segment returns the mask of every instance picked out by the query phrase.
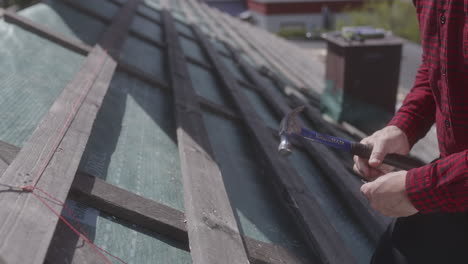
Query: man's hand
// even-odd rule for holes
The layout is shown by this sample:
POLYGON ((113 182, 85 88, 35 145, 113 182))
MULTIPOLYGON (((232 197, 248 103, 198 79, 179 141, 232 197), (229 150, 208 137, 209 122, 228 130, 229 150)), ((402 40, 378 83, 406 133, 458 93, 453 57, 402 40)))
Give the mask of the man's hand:
POLYGON ((367 198, 374 209, 387 216, 392 217, 402 217, 412 215, 418 212, 418 211, 411 203, 406 193, 405 186, 407 171, 399 171, 397 172, 389 173, 380 177, 372 182, 362 185, 361 191, 367 198))
POLYGON ((355 166, 354 164, 353 170, 367 180, 371 181, 393 170, 393 168, 387 165, 382 165, 382 162, 386 154, 393 153, 401 154, 405 155, 409 153, 409 144, 405 133, 395 126, 389 126, 377 131, 369 137, 363 139, 361 143, 373 146, 373 150, 369 160, 364 159, 354 155, 355 166))

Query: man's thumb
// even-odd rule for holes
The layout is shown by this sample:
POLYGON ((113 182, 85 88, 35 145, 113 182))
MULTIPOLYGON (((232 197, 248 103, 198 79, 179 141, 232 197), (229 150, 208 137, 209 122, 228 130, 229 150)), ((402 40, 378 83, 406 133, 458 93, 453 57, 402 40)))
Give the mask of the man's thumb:
POLYGON ((375 143, 373 147, 373 149, 371 155, 369 159, 369 165, 373 167, 377 167, 380 166, 384 158, 387 153, 384 148, 384 145, 381 143, 375 143))
POLYGON ((361 193, 368 199, 371 197, 369 195, 370 189, 373 183, 372 182, 368 182, 370 183, 363 184, 360 189, 361 193))

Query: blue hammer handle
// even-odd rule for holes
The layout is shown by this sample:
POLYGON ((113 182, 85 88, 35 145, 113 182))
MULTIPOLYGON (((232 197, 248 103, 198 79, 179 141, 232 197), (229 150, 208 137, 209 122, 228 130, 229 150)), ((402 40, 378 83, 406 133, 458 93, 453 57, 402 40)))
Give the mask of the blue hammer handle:
MULTIPOLYGON (((368 159, 370 158, 372 151, 372 147, 368 145, 362 144, 357 142, 353 142, 343 139, 323 134, 303 128, 301 128, 300 135, 305 138, 318 142, 325 145, 346 151, 363 158, 368 159)), ((408 170, 420 167, 426 164, 414 158, 407 156, 396 154, 387 154, 384 159, 383 163, 405 170, 408 170)))

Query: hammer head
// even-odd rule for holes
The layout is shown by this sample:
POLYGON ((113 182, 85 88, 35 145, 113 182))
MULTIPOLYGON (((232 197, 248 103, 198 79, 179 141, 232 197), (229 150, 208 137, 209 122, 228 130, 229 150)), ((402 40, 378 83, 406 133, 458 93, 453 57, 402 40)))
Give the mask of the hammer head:
POLYGON ((296 134, 300 134, 302 126, 297 118, 300 112, 304 110, 305 106, 301 106, 296 108, 287 114, 282 120, 280 124, 279 134, 280 138, 280 143, 278 148, 278 152, 283 155, 289 155, 292 151, 292 145, 290 141, 290 136, 296 134))

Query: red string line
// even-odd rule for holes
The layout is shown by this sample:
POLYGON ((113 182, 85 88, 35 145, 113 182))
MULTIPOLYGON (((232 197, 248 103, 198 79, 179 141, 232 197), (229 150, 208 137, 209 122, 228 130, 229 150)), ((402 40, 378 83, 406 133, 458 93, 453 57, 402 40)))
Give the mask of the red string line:
POLYGON ((52 148, 47 155, 41 167, 32 182, 31 186, 36 186, 41 176, 47 167, 54 153, 55 153, 65 134, 76 114, 78 110, 81 106, 86 96, 89 92, 94 82, 97 77, 98 71, 101 71, 104 66, 104 63, 107 57, 107 52, 108 51, 104 50, 104 55, 103 53, 102 58, 97 65, 101 65, 101 67, 98 66, 96 70, 93 72, 92 76, 96 76, 95 78, 88 78, 85 84, 85 88, 82 91, 79 98, 73 103, 72 109, 69 113, 66 120, 59 133, 55 140, 54 144, 52 148))
POLYGON ((45 191, 37 187, 31 186, 26 186, 22 188, 25 191, 30 192, 36 197, 50 210, 84 241, 90 245, 106 262, 112 264, 112 262, 101 252, 105 253, 124 264, 128 264, 128 263, 116 256, 115 256, 109 252, 93 243, 82 229, 79 224, 78 219, 71 209, 64 203, 45 191), (78 230, 71 224, 59 213, 51 206, 47 202, 43 197, 34 192, 35 189, 39 191, 51 199, 57 202, 67 210, 71 215, 73 220, 80 230, 78 230))

